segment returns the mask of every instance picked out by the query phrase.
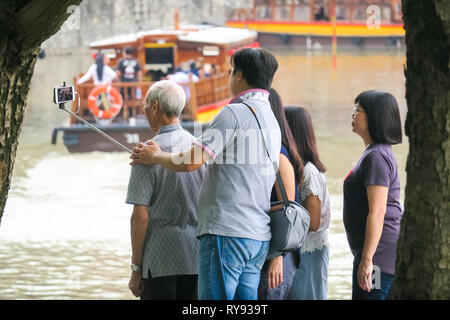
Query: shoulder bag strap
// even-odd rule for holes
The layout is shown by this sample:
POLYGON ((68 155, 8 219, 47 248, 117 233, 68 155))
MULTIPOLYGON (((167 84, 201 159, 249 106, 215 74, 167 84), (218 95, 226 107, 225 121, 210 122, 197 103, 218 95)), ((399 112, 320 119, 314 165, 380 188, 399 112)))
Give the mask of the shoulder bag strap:
POLYGON ((249 108, 255 117, 258 125, 261 131, 262 138, 264 146, 265 149, 271 163, 272 163, 276 176, 277 181, 282 197, 283 203, 286 207, 290 204, 281 176, 279 169, 275 161, 272 161, 270 154, 268 150, 264 135, 262 132, 262 129, 255 109, 247 104, 243 103, 244 104, 249 108))

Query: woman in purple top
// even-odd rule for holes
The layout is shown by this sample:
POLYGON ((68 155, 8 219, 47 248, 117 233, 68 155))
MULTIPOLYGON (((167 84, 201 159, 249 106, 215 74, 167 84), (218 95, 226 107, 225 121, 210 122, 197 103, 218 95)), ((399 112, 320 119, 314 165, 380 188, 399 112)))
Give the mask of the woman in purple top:
POLYGON ((343 218, 349 245, 354 257, 352 295, 352 299, 384 299, 388 297, 394 276, 397 246, 403 209, 399 201, 400 195, 400 185, 396 160, 392 150, 391 145, 402 142, 402 135, 400 115, 396 99, 391 94, 381 91, 364 91, 355 100, 355 105, 351 124, 354 132, 362 138, 366 148, 357 163, 344 180, 344 199, 343 218), (373 289, 372 275, 373 270, 375 281, 373 289))

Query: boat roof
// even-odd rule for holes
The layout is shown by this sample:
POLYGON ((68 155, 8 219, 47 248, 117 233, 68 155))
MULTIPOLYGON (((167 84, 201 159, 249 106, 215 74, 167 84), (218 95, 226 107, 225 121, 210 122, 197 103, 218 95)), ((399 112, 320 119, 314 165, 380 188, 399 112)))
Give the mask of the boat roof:
POLYGON ((204 43, 222 45, 231 45, 245 41, 250 41, 256 39, 257 35, 256 31, 244 29, 228 27, 219 27, 211 25, 183 25, 177 30, 172 27, 142 31, 135 33, 124 34, 111 37, 102 40, 91 42, 88 47, 102 47, 110 45, 125 44, 136 42, 139 38, 147 36, 160 36, 167 35, 178 36, 178 40, 185 42, 204 43))
POLYGON ((205 43, 226 45, 230 45, 234 44, 239 43, 246 40, 254 40, 257 36, 257 32, 252 30, 236 28, 224 27, 212 27, 214 28, 209 28, 195 32, 190 32, 186 34, 178 36, 180 41, 201 43, 205 43))

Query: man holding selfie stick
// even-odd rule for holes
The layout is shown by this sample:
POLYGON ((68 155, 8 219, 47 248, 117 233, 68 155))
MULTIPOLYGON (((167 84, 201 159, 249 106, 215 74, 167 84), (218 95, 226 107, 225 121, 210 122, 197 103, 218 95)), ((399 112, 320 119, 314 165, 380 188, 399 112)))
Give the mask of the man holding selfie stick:
MULTIPOLYGON (((189 173, 176 173, 157 165, 153 166, 136 165, 132 167, 126 202, 134 205, 131 222, 132 261, 129 288, 137 298, 153 300, 161 299, 168 300, 197 300, 197 281, 199 254, 199 243, 195 236, 197 225, 197 204, 200 188, 205 171, 204 167, 189 173)), ((146 97, 144 111, 152 131, 158 134, 151 140, 167 152, 179 152, 190 148, 195 138, 181 127, 179 117, 185 105, 186 99, 183 89, 177 83, 167 80, 154 83, 146 97)))

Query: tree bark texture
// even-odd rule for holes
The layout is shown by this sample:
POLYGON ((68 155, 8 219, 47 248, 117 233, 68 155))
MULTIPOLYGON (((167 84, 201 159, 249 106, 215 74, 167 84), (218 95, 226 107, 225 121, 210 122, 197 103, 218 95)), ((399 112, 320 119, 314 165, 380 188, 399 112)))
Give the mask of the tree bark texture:
POLYGON ((403 0, 403 18, 406 31, 407 65, 405 70, 406 82, 406 96, 408 108, 405 130, 409 140, 409 153, 406 166, 407 178, 405 193, 405 210, 402 222, 397 254, 396 277, 394 283, 394 297, 398 299, 450 299, 450 124, 450 83, 449 70, 450 64, 449 55, 450 33, 450 0, 403 0))
POLYGON ((0 222, 3 214, 10 185, 12 172, 21 128, 23 120, 30 83, 38 53, 42 42, 57 32, 63 23, 70 16, 66 9, 72 5, 78 5, 82 0, 8 0, 0 2, 0 129, 0 222))

